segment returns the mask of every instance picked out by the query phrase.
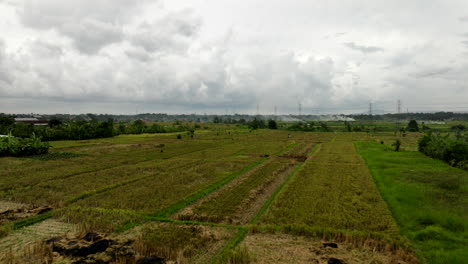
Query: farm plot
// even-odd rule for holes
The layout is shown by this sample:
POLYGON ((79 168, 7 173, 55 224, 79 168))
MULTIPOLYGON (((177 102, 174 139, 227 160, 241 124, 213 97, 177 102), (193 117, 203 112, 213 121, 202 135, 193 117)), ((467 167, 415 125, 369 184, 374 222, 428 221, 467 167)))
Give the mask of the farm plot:
POLYGON ((8 192, 3 195, 3 199, 32 204, 37 205, 48 205, 54 207, 60 207, 64 205, 69 201, 88 192, 99 191, 108 187, 123 184, 123 185, 149 177, 164 174, 174 168, 179 167, 181 168, 188 167, 196 163, 195 161, 188 159, 178 159, 180 160, 160 161, 153 161, 132 165, 76 175, 70 177, 39 183, 31 187, 22 189, 18 189, 13 192, 8 192))
POLYGON ((138 210, 150 214, 169 206, 196 191, 204 188, 216 182, 248 165, 247 161, 235 161, 221 160, 217 162, 206 162, 183 168, 175 168, 166 173, 153 177, 149 177, 140 181, 133 183, 78 201, 76 204, 81 206, 138 210))
MULTIPOLYGON (((47 214, 60 221, 76 224, 75 228, 83 232, 102 232, 107 236, 127 236, 133 249, 130 262, 149 255, 181 263, 206 263, 226 260, 225 256, 240 243, 259 256, 258 263, 267 262, 281 249, 281 243, 290 243, 292 251, 301 252, 309 244, 327 242, 342 243, 333 256, 353 262, 375 257, 380 261, 406 260, 412 257, 393 258, 400 238, 386 205, 381 198, 363 161, 356 152, 353 144, 355 140, 373 140, 372 136, 362 133, 313 133, 267 130, 252 131, 232 128, 207 131, 197 134, 193 140, 185 134, 179 139, 174 135, 121 136, 110 139, 91 140, 81 145, 77 142, 57 142, 55 151, 88 155, 58 160, 38 160, 26 159, 22 165, 15 159, 7 159, 9 164, 0 164, 11 173, 23 174, 17 180, 9 174, 1 184, 17 184, 15 188, 7 189, 0 193, 0 200, 20 202, 28 206, 33 204, 52 206, 53 210, 47 214), (267 242, 277 240, 279 244, 271 247, 266 243, 254 242, 261 240, 267 242), (357 252, 356 247, 367 245, 370 251, 357 252), (35 169, 25 169, 29 161, 35 169)), ((318 261, 325 261, 329 250, 320 248, 318 261)), ((244 253, 241 248, 233 255, 242 259, 244 253)), ((89 257, 99 259, 108 253, 102 252, 89 257)), ((64 238, 57 240, 59 246, 68 241, 64 238)), ((82 261, 74 256, 72 261, 82 261)))
MULTIPOLYGON (((289 143, 286 136, 279 144, 274 144, 275 136, 268 142, 262 142, 258 140, 259 135, 253 135, 245 139, 233 141, 222 138, 217 141, 205 141, 168 139, 164 142, 164 137, 153 138, 148 142, 137 146, 119 145, 97 145, 87 146, 89 152, 84 152, 87 156, 63 160, 42 161, 30 160, 31 166, 24 164, 9 168, 0 182, 0 186, 5 186, 5 190, 0 195, 1 199, 37 204, 44 204, 56 206, 61 206, 68 200, 85 192, 99 190, 108 186, 124 184, 147 177, 159 175, 176 167, 182 168, 193 163, 200 163, 219 160, 234 155, 240 151, 250 154, 249 149, 254 149, 263 153, 268 153, 279 150, 289 143)), ((236 156, 231 160, 235 163, 249 163, 259 158, 248 156, 236 156)), ((72 148, 78 150, 83 148, 72 148)))
POLYGON ((177 219, 186 219, 210 222, 217 222, 238 223, 243 217, 247 210, 256 209, 252 207, 256 199, 260 197, 270 185, 277 185, 284 181, 291 171, 294 165, 291 160, 275 158, 265 164, 257 169, 240 177, 238 182, 233 182, 234 186, 227 186, 206 199, 197 206, 188 210, 188 212, 177 215, 177 219))
POLYGON ((357 142, 356 146, 359 152, 365 159, 382 194, 400 227, 402 234, 409 238, 417 248, 428 263, 465 263, 468 258, 468 248, 467 243, 468 231, 468 172, 450 166, 442 161, 432 159, 418 152, 412 151, 404 151, 396 152, 383 145, 372 142, 357 142))
POLYGON ((3 158, 0 164, 1 169, 0 172, 0 191, 6 191, 26 187, 30 187, 41 182, 70 177, 86 173, 134 164, 151 160, 160 160, 182 155, 187 155, 193 152, 199 151, 216 146, 212 143, 200 142, 192 142, 171 144, 164 141, 158 141, 161 142, 157 144, 133 145, 126 144, 106 145, 105 147, 98 145, 94 145, 88 149, 78 148, 68 149, 66 153, 80 153, 84 156, 54 160, 40 160, 29 158, 3 158), (165 147, 158 147, 163 143, 165 147))
POLYGON ((390 234, 397 234, 397 229, 386 206, 373 182, 365 164, 355 151, 352 142, 335 141, 323 144, 320 152, 314 159, 308 160, 289 185, 283 191, 275 201, 261 222, 265 224, 282 225, 303 225, 328 229, 341 230, 354 230, 366 232, 378 232, 390 234))
POLYGON ((280 264, 301 263, 314 263, 318 264, 333 263, 346 263, 350 264, 373 263, 396 263, 403 264, 414 263, 414 258, 407 257, 404 252, 394 252, 390 251, 382 252, 376 251, 372 245, 362 246, 355 246, 351 243, 345 242, 332 242, 318 238, 300 236, 296 236, 288 234, 267 234, 255 233, 247 236, 244 242, 241 243, 240 248, 244 248, 249 254, 253 256, 250 263, 276 263, 280 264))
POLYGON ((302 142, 298 144, 292 145, 292 149, 288 150, 279 157, 273 157, 268 161, 262 165, 238 177, 227 185, 196 203, 186 208, 175 216, 177 219, 186 220, 192 220, 214 222, 220 222, 240 224, 249 222, 260 209, 260 208, 272 194, 286 179, 292 172, 299 159, 302 161, 308 156, 303 156, 304 152, 306 155, 312 148, 314 144, 302 142))

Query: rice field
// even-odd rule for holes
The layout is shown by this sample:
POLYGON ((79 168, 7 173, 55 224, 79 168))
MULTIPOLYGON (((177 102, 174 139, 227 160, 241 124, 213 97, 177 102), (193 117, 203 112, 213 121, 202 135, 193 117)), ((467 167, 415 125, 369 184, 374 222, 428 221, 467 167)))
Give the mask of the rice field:
MULTIPOLYGON (((344 263, 385 262, 415 263, 427 261, 420 253, 412 237, 401 231, 406 229, 381 185, 374 175, 374 168, 366 155, 362 158, 361 142, 389 147, 395 136, 382 133, 323 133, 274 130, 245 130, 235 126, 214 126, 197 132, 193 139, 186 135, 166 134, 123 135, 106 139, 52 142, 53 149, 49 155, 26 158, 0 158, 0 232, 0 243, 11 249, 29 248, 25 254, 0 253, 0 262, 20 263, 42 255, 45 261, 55 261, 54 256, 71 261, 85 261, 72 252, 94 245, 84 238, 90 234, 98 234, 106 249, 86 255, 88 259, 118 263, 135 263, 139 260, 152 257, 176 263, 308 263, 312 260, 324 263, 338 259, 344 263), (35 230, 48 221, 68 228, 41 233, 34 250, 21 238, 26 230, 35 230), (81 246, 73 249, 63 249, 59 253, 51 251, 70 242, 81 246), (52 237, 59 237, 51 242, 42 242, 52 237), (291 256, 285 259, 274 254, 291 256)), ((416 145, 417 134, 409 134, 401 139, 404 150, 411 154, 416 145)))

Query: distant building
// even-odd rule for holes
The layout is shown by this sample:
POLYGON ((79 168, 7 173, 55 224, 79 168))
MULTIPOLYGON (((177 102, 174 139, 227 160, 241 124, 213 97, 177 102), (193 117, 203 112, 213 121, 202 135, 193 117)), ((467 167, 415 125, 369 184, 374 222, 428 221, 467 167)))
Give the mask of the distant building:
POLYGON ((41 126, 48 125, 48 120, 40 120, 37 118, 14 118, 15 123, 23 123, 36 125, 41 126))

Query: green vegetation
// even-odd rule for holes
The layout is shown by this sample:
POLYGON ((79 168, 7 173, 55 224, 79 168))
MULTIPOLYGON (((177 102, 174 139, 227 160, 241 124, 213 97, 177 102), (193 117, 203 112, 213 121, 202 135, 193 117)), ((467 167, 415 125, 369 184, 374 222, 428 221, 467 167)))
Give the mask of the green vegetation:
POLYGON ((406 130, 412 132, 417 132, 419 131, 419 127, 418 124, 416 120, 410 120, 407 126, 406 130))
POLYGON ((427 134, 420 138, 418 142, 418 150, 423 153, 430 157, 442 160, 448 163, 453 166, 468 170, 468 136, 456 135, 453 138, 450 134, 444 135, 431 133, 427 133, 427 134))
POLYGON ((468 172, 453 168, 440 161, 431 159, 417 152, 402 151, 398 152, 389 151, 386 147, 376 143, 366 142, 360 142, 355 145, 366 161, 383 197, 387 203, 400 228, 402 234, 412 240, 415 246, 429 263, 463 263, 468 259, 467 234, 468 227, 466 206, 468 202, 468 172))
POLYGON ((42 142, 40 137, 37 137, 34 132, 30 138, 16 138, 11 135, 4 137, 0 137, 0 157, 5 156, 13 156, 17 157, 26 156, 38 155, 47 153, 49 149, 49 144, 46 142, 42 142))

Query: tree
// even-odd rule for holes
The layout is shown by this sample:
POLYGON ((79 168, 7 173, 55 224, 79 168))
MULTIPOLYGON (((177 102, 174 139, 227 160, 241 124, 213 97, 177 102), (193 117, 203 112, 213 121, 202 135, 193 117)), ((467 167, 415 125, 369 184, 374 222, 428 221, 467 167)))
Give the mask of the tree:
POLYGON ((52 119, 48 122, 48 126, 51 128, 55 127, 56 126, 62 125, 62 122, 60 120, 56 119, 52 119))
POLYGON ((140 120, 135 120, 131 126, 132 133, 139 134, 144 133, 145 129, 146 129, 146 125, 145 125, 144 121, 140 120))
POLYGON ((407 131, 413 132, 417 132, 419 131, 418 122, 417 124, 416 120, 410 120, 407 126, 407 131))
POLYGON ((9 126, 14 124, 14 121, 12 119, 5 116, 0 116, 0 126, 9 126))
POLYGON ((251 129, 265 128, 266 126, 265 127, 265 122, 263 120, 259 120, 256 118, 254 118, 254 120, 250 122, 249 121, 248 127, 251 129))
POLYGON ((277 129, 277 125, 276 121, 271 119, 271 120, 268 121, 268 128, 271 129, 277 129))
POLYGON ((461 124, 457 125, 453 125, 451 128, 452 130, 457 131, 463 131, 467 128, 463 125, 461 124))

